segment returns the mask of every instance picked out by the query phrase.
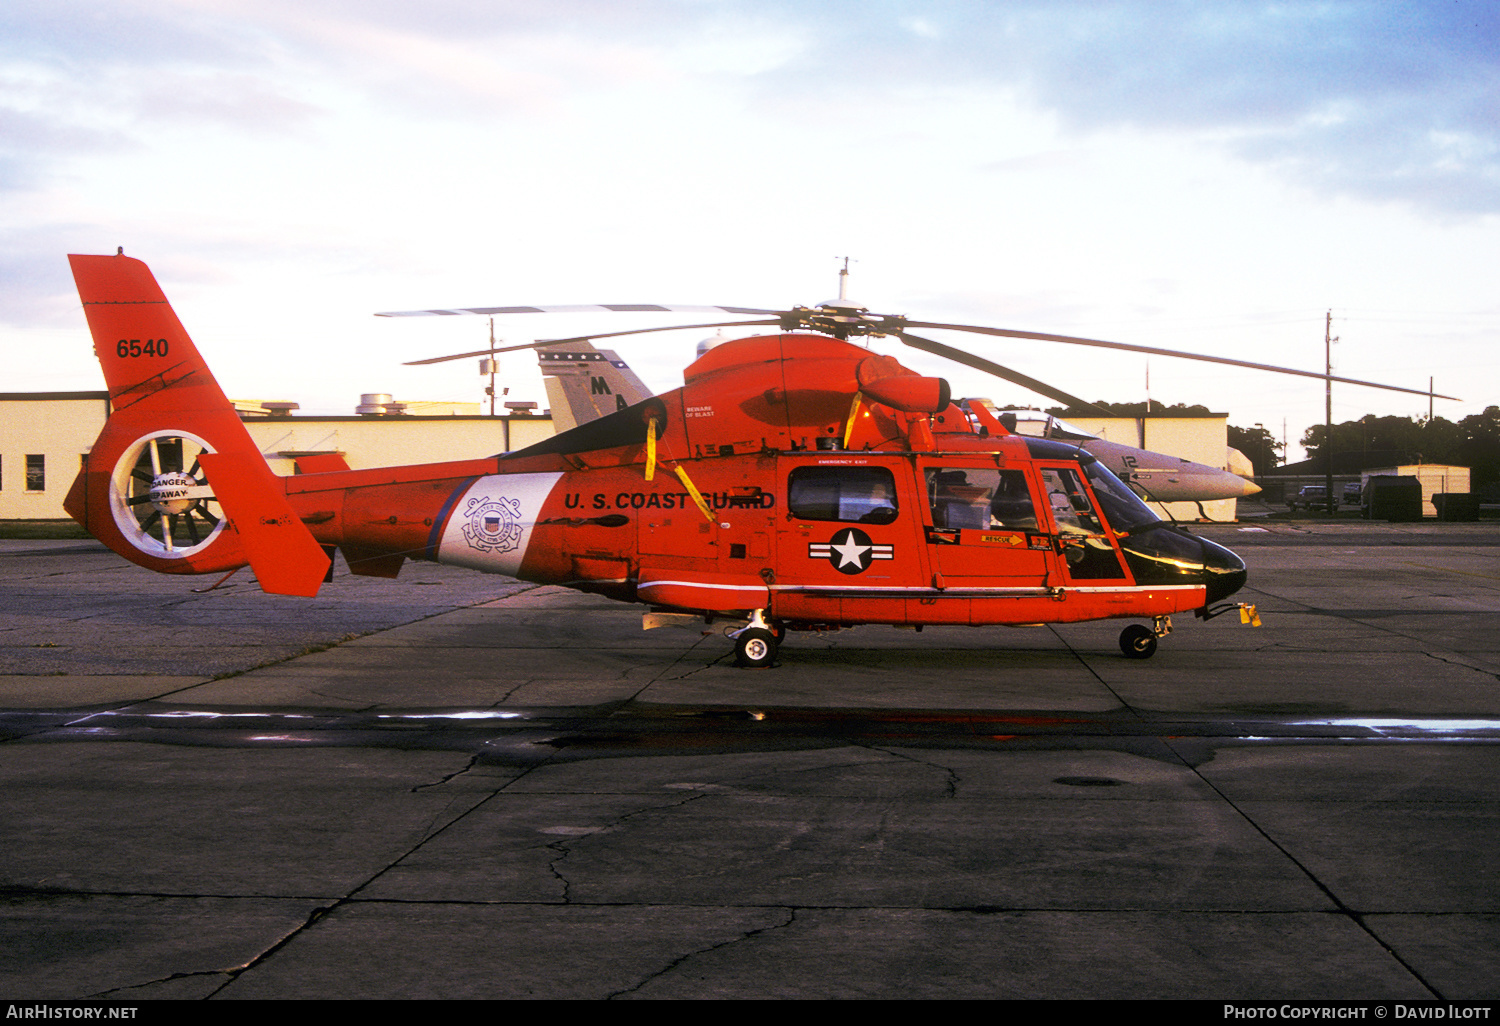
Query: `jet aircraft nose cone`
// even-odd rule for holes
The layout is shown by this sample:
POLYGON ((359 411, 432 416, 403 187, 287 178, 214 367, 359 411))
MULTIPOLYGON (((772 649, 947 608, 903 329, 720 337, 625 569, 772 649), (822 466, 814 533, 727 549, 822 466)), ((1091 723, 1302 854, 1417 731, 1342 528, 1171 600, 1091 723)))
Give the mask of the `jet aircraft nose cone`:
POLYGON ((1207 592, 1207 603, 1211 605, 1235 593, 1245 585, 1248 575, 1246 564, 1238 555, 1225 547, 1206 539, 1199 538, 1203 551, 1202 566, 1207 592))

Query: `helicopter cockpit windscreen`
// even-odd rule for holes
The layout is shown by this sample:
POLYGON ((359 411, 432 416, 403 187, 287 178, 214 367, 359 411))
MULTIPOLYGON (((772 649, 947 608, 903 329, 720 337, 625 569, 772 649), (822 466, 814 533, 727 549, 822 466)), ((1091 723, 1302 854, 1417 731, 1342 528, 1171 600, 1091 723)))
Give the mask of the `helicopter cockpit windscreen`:
POLYGON ((1013 433, 1029 437, 1053 439, 1068 441, 1084 441, 1098 437, 1054 416, 1038 410, 1023 410, 1002 410, 997 416, 1003 426, 1013 433))
POLYGON ((1086 476, 1109 523, 1117 533, 1124 534, 1161 521, 1131 489, 1101 463, 1094 459, 1080 460, 1086 476))

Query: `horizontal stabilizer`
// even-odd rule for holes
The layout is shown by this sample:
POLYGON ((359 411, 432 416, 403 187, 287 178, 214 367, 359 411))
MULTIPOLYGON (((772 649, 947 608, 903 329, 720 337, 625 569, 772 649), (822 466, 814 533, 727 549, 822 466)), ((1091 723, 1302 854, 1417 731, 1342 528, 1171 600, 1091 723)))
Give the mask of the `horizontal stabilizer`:
POLYGON ((299 474, 311 474, 344 471, 351 469, 341 452, 329 452, 327 453, 304 453, 295 457, 296 468, 299 474))
POLYGON ((269 467, 257 455, 252 461, 232 454, 204 452, 198 459, 218 500, 239 538, 262 590, 269 593, 315 597, 331 563, 327 554, 292 510, 269 467))

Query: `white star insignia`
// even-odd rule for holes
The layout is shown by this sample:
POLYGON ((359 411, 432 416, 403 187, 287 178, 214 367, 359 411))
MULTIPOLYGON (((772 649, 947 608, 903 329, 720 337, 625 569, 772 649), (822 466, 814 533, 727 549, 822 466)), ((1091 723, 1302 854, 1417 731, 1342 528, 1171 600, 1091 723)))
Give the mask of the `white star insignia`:
POLYGON ((863 553, 871 550, 874 546, 868 545, 861 545, 856 542, 852 530, 846 536, 846 541, 842 544, 831 544, 830 548, 840 554, 839 568, 852 564, 856 566, 864 565, 861 557, 863 553))

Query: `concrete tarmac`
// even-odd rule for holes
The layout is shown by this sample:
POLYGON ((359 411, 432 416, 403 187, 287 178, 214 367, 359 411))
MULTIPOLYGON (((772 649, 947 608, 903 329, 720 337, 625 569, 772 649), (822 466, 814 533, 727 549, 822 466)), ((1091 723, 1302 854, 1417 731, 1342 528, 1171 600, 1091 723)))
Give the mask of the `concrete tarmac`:
POLYGON ((1494 999, 1500 988, 1500 524, 1270 523, 1202 529, 1246 558, 1264 627, 1180 615, 1153 660, 1125 660, 1115 644, 1122 622, 1011 629, 859 630, 790 636, 772 670, 735 669, 726 638, 673 627, 642 633, 639 607, 428 564, 407 564, 397 582, 340 575, 314 600, 262 595, 246 571, 207 594, 212 578, 171 578, 131 567, 91 542, 0 542, 0 997, 13 999, 870 997, 939 998, 1494 999))

